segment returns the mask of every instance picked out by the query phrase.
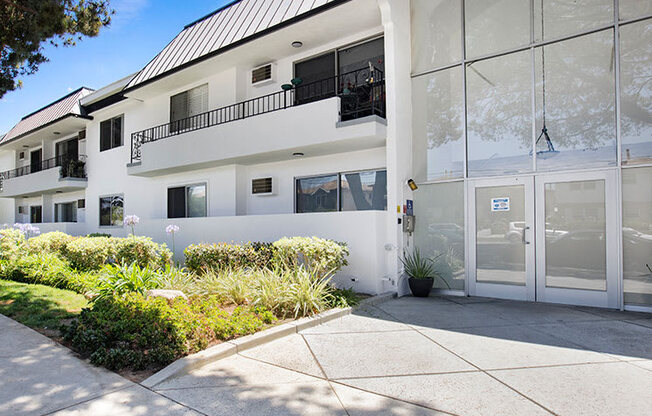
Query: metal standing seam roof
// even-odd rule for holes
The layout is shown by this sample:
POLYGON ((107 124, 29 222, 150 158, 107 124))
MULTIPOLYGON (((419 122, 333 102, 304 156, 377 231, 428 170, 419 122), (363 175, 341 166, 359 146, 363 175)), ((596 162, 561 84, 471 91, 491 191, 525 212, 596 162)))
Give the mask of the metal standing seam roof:
POLYGON ((221 50, 237 43, 248 40, 265 31, 308 13, 331 7, 349 0, 237 0, 188 25, 151 61, 133 78, 126 88, 130 89, 160 76, 179 67, 209 55, 217 53, 221 50))
POLYGON ((94 91, 88 88, 82 87, 56 101, 30 114, 25 116, 0 140, 0 144, 6 143, 21 136, 25 135, 46 125, 69 115, 78 116, 82 116, 79 100, 94 91))

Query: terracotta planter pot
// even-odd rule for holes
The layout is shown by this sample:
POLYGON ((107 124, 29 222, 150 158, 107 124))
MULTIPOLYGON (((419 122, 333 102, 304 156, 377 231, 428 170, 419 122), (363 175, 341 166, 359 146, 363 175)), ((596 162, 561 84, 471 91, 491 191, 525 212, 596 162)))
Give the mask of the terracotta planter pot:
POLYGON ((430 292, 433 287, 434 283, 434 278, 414 278, 410 277, 408 280, 408 283, 413 296, 418 297, 428 297, 430 292))

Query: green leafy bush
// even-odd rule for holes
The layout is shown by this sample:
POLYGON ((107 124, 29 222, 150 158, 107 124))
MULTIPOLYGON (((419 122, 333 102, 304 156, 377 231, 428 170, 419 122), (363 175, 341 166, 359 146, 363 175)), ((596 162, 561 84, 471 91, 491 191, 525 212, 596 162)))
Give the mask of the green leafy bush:
POLYGON ((269 312, 259 308, 238 308, 231 313, 222 310, 219 299, 211 296, 201 297, 193 297, 188 300, 178 298, 170 302, 160 298, 147 299, 138 294, 130 294, 124 297, 101 299, 95 302, 92 308, 83 310, 78 320, 74 321, 70 327, 64 330, 66 340, 79 352, 90 357, 92 363, 114 370, 125 369, 139 370, 166 365, 182 356, 204 349, 212 342, 252 333, 273 322, 274 318, 269 312))
POLYGON ((144 294, 146 290, 158 288, 159 284, 159 277, 156 272, 147 267, 142 268, 135 263, 127 264, 123 263, 120 265, 105 265, 100 272, 102 277, 99 279, 97 287, 97 299, 103 299, 109 297, 118 297, 128 293, 135 293, 144 294))
POLYGON ((204 273, 210 270, 231 269, 240 268, 244 269, 249 268, 261 268, 267 266, 270 262, 274 253, 273 246, 268 243, 254 242, 256 243, 236 244, 228 244, 224 243, 214 244, 198 244, 188 246, 184 251, 186 267, 193 272, 198 273, 204 273))
POLYGON ((79 273, 69 267, 67 262, 63 260, 54 253, 41 253, 16 257, 3 263, 5 278, 20 282, 41 284, 58 288, 71 290, 83 294, 90 290, 95 286, 97 279, 96 275, 89 273, 79 273))
POLYGON ((56 231, 54 232, 45 233, 35 237, 30 238, 28 242, 29 244, 29 251, 34 254, 39 253, 54 253, 62 255, 65 255, 66 245, 76 238, 62 232, 56 231))
POLYGON ((86 236, 87 237, 112 237, 112 235, 107 233, 91 233, 86 236))
POLYGON ((66 258, 74 268, 81 270, 98 270, 111 259, 115 257, 116 252, 116 248, 111 238, 101 237, 92 238, 82 237, 74 240, 67 244, 65 251, 66 253, 66 258))
POLYGON ((135 263, 142 267, 147 267, 155 269, 162 268, 171 263, 172 257, 172 253, 165 244, 160 245, 154 242, 149 237, 133 236, 133 235, 126 238, 114 238, 109 240, 115 245, 115 260, 119 263, 135 263))
POLYGON ((344 266, 349 265, 346 258, 349 254, 346 244, 320 238, 316 237, 293 237, 291 238, 283 238, 273 243, 275 250, 275 255, 279 263, 292 270, 298 270, 300 266, 304 266, 309 271, 316 273, 322 277, 338 271, 344 266))

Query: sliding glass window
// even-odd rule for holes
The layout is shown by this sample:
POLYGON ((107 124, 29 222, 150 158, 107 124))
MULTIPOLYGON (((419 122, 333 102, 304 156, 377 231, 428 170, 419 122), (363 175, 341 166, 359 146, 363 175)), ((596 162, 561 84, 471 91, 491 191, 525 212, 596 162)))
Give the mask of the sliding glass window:
POLYGON ((295 199, 296 213, 325 212, 371 210, 386 210, 387 204, 387 178, 385 170, 373 170, 316 176, 296 179, 296 195, 295 199))

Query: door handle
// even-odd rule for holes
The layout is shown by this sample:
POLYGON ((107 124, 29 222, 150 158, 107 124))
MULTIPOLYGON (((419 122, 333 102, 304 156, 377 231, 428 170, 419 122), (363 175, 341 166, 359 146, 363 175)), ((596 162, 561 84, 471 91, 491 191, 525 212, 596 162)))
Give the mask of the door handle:
POLYGON ((529 226, 525 226, 522 233, 522 243, 525 244, 530 244, 530 242, 528 241, 526 241, 526 230, 529 230, 530 228, 529 226))

